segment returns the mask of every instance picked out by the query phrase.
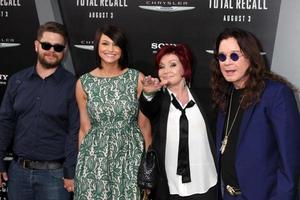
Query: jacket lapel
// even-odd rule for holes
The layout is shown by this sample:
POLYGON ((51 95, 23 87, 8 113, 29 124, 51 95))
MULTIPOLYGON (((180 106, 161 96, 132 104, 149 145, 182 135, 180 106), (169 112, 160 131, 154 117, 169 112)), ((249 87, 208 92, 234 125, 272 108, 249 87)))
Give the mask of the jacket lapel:
POLYGON ((255 105, 251 105, 251 106, 247 108, 244 112, 241 123, 239 131, 239 136, 237 144, 237 152, 242 139, 243 138, 249 124, 251 118, 255 109, 255 105))
MULTIPOLYGON (((161 113, 160 124, 160 128, 159 132, 161 135, 160 134, 161 141, 160 139, 161 155, 161 160, 164 161, 165 159, 166 141, 167 124, 169 112, 170 104, 171 99, 170 96, 167 91, 165 91, 162 96, 162 99, 161 104, 162 102, 161 109, 161 113)), ((163 164, 164 167, 164 163, 160 163, 163 164)), ((166 174, 165 175, 166 177, 166 174)))

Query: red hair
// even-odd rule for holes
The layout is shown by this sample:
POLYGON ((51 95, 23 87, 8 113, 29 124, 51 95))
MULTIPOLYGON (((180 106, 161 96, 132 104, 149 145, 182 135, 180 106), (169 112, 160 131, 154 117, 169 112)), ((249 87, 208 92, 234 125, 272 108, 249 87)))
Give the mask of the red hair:
POLYGON ((186 81, 186 82, 191 83, 192 73, 192 55, 191 51, 187 45, 183 44, 179 44, 177 45, 166 45, 159 49, 155 57, 155 65, 158 72, 159 68, 159 64, 163 56, 170 54, 172 54, 176 55, 179 59, 183 67, 184 73, 184 75, 183 75, 186 81))

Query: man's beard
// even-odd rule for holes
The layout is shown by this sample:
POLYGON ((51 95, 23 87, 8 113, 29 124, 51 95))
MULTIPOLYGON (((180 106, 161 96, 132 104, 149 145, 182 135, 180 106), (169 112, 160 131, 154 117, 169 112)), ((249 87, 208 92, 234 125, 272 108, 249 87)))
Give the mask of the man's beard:
POLYGON ((43 56, 44 55, 38 54, 38 59, 41 64, 44 68, 49 69, 56 68, 61 63, 62 59, 57 59, 57 61, 49 63, 43 56))

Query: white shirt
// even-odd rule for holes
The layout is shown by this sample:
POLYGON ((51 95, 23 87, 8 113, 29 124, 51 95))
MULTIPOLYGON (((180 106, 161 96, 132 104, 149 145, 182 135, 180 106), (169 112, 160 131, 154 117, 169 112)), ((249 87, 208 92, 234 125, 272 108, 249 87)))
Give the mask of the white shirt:
MULTIPOLYGON (((182 183, 182 175, 176 175, 178 158, 179 137, 179 122, 181 114, 181 111, 175 108, 171 102, 170 106, 167 126, 166 143, 165 162, 165 166, 170 194, 176 194, 180 196, 189 196, 195 194, 201 194, 206 192, 217 183, 217 174, 215 165, 209 143, 207 135, 206 125, 203 117, 197 104, 190 108, 185 109, 189 124, 189 154, 191 178, 191 182, 187 183, 182 183)), ((188 89, 189 101, 194 100, 189 90, 188 89)))

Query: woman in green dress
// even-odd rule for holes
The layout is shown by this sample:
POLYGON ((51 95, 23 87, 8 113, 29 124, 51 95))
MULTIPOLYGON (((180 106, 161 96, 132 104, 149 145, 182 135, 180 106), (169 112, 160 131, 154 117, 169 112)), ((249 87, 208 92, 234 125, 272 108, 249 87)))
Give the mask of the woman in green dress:
POLYGON ((142 90, 142 81, 144 77, 142 73, 132 68, 128 68, 127 41, 123 32, 117 27, 110 25, 106 25, 97 30, 95 38, 94 47, 97 56, 98 66, 90 72, 83 75, 79 78, 76 88, 76 96, 80 112, 79 151, 78 159, 76 168, 74 200, 94 200, 98 199, 113 200, 134 200, 140 198, 140 192, 137 183, 137 173, 143 149, 143 141, 147 147, 151 142, 151 129, 149 121, 139 110, 138 99, 142 90))

